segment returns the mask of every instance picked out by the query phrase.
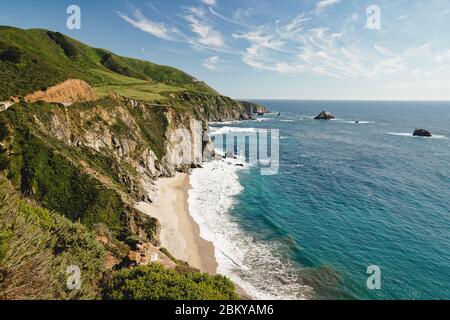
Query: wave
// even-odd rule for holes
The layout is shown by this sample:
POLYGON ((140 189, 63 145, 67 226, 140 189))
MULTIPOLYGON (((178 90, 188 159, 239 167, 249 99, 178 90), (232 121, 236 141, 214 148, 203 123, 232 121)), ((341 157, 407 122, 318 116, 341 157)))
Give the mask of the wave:
POLYGON ((273 118, 267 117, 263 118, 259 118, 248 120, 234 120, 218 122, 209 122, 210 125, 231 125, 244 123, 253 122, 264 122, 273 120, 273 118))
POLYGON ((277 121, 284 122, 293 122, 296 120, 289 119, 285 119, 283 120, 279 120, 277 121))
POLYGON ((255 128, 251 128, 231 127, 227 126, 223 127, 211 127, 210 125, 210 132, 212 135, 216 135, 223 134, 231 132, 255 132, 258 130, 255 128))
POLYGON ((369 121, 353 120, 343 119, 335 118, 337 119, 332 119, 332 121, 341 122, 339 123, 354 124, 373 124, 377 123, 373 121, 369 121))
POLYGON ((432 137, 425 137, 415 136, 411 133, 401 133, 389 132, 388 134, 390 135, 399 136, 415 138, 419 138, 434 139, 449 139, 446 136, 442 135, 434 135, 434 133, 432 137))
POLYGON ((283 248, 282 243, 274 242, 256 241, 251 235, 244 231, 229 212, 235 205, 235 196, 245 190, 239 181, 238 172, 247 168, 235 166, 232 158, 205 163, 203 168, 194 169, 190 177, 191 188, 189 192, 189 210, 194 220, 199 224, 201 237, 214 243, 215 255, 218 265, 218 273, 226 275, 237 284, 248 294, 256 299, 306 299, 312 297, 312 289, 302 283, 299 274, 299 268, 295 267, 279 254, 283 248))

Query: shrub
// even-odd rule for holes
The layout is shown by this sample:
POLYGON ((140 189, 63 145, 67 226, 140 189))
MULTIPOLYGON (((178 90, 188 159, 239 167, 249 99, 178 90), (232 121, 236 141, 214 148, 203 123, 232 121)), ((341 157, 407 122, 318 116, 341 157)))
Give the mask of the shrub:
POLYGON ((4 51, 0 53, 0 60, 10 62, 15 64, 19 63, 23 54, 23 52, 18 48, 10 46, 11 47, 7 47, 4 51))
POLYGON ((97 283, 101 280, 104 269, 104 249, 96 242, 94 234, 78 223, 73 223, 56 213, 46 210, 31 202, 20 200, 6 179, 0 174, 0 300, 5 299, 89 299, 96 298, 99 291, 97 283), (69 265, 76 265, 81 268, 82 284, 81 290, 67 290, 66 285, 67 275, 66 270, 69 265))
POLYGON ((144 80, 145 78, 140 75, 136 72, 135 72, 111 54, 110 53, 106 53, 102 56, 101 60, 101 64, 110 70, 114 72, 122 75, 139 79, 144 80))
POLYGON ((111 300, 235 300, 238 298, 233 283, 225 277, 219 275, 215 276, 211 276, 207 274, 198 272, 180 273, 174 270, 166 269, 163 266, 156 264, 146 266, 142 266, 131 269, 127 269, 115 272, 109 281, 104 293, 105 298, 111 300))
MULTIPOLYGON (((30 125, 27 112, 19 106, 16 112, 5 115, 10 117, 11 124, 16 129, 10 133, 12 141, 13 152, 9 157, 4 153, 0 153, 0 168, 7 169, 9 177, 15 186, 19 188, 24 195, 31 196, 46 208, 63 214, 73 221, 79 221, 92 228, 96 223, 104 223, 115 231, 123 227, 121 221, 124 210, 124 205, 118 193, 106 187, 86 173, 80 168, 63 153, 56 149, 56 145, 38 136, 30 125)), ((41 106, 41 116, 51 113, 44 112, 45 106, 41 106)))
POLYGON ((75 59, 78 55, 78 51, 76 47, 71 43, 69 39, 62 34, 58 32, 54 32, 48 31, 47 34, 49 37, 51 39, 60 46, 63 50, 66 56, 72 59, 75 59))
POLYGON ((4 231, 2 232, 0 232, 0 261, 6 256, 7 246, 8 233, 4 231))

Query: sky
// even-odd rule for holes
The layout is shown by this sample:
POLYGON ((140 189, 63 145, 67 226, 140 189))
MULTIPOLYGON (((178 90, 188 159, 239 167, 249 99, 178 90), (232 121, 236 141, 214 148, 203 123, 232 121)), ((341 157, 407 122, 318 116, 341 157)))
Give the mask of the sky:
POLYGON ((81 0, 77 1, 55 0, 31 0, 11 1, 1 0, 0 5, 0 24, 26 28, 44 28, 59 31, 95 47, 106 48, 118 54, 147 60, 160 64, 177 67, 206 82, 224 95, 242 99, 307 99, 330 100, 450 100, 450 0, 265 0, 81 0), (66 23, 69 16, 66 12, 69 5, 78 5, 81 11, 81 29, 69 30, 66 23))

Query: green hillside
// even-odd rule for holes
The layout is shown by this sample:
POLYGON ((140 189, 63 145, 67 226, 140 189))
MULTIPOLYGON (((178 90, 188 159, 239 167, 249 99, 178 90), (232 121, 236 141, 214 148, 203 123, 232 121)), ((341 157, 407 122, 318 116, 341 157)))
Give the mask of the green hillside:
POLYGON ((217 92, 202 82, 198 81, 193 77, 175 68, 155 64, 145 61, 118 56, 106 50, 93 48, 57 32, 39 29, 33 29, 25 30, 12 27, 0 26, 0 88, 0 100, 6 100, 11 96, 21 96, 31 92, 52 86, 70 78, 82 79, 97 89, 100 94, 115 92, 133 98, 147 100, 156 100, 164 98, 159 93, 187 90, 217 95, 217 92))

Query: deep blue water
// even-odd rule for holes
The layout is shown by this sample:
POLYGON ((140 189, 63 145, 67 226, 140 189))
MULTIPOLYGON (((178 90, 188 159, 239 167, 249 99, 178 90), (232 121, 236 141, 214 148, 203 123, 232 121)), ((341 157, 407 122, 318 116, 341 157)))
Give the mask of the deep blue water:
POLYGON ((240 172, 240 182, 244 187, 231 213, 246 231, 258 240, 281 242, 286 251, 281 253, 299 267, 301 281, 314 289, 314 298, 373 299, 450 299, 450 102, 362 102, 258 101, 274 112, 281 112, 280 118, 270 114, 268 121, 238 123, 233 127, 280 128, 280 172, 273 176, 261 176, 257 168, 240 172), (368 290, 366 268, 371 265, 378 265, 381 269, 381 290, 368 290), (420 126, 433 132, 437 138, 420 138, 407 136, 420 126), (322 110, 327 110, 337 116, 338 120, 332 121, 311 120, 322 110), (351 120, 360 120, 362 124, 355 124, 351 120))

